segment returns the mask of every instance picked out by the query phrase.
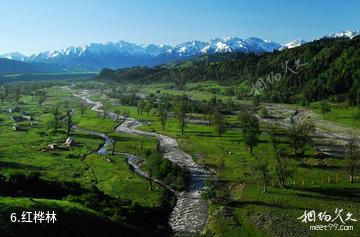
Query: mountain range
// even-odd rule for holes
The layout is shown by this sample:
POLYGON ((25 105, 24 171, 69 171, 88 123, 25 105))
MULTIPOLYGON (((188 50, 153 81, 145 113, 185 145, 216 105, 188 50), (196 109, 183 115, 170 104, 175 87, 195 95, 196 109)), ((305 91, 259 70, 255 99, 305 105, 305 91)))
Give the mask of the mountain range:
POLYGON ((333 102, 348 101, 350 105, 359 105, 359 97, 360 85, 359 81, 360 73, 360 36, 356 37, 329 36, 295 47, 296 43, 288 45, 295 48, 283 50, 272 53, 260 54, 233 53, 225 54, 215 54, 203 55, 197 58, 183 62, 166 64, 155 67, 136 67, 113 70, 105 68, 98 74, 97 79, 110 80, 122 83, 127 82, 145 84, 156 82, 170 82, 179 85, 190 82, 212 81, 229 85, 232 90, 230 94, 239 96, 248 99, 256 92, 265 101, 279 103, 298 103, 307 104, 313 101, 320 101, 327 99, 333 102), (282 79, 275 82, 271 80, 273 72, 279 74, 282 79))
MULTIPOLYGON (((212 39, 206 42, 195 40, 182 43, 175 46, 151 44, 136 44, 124 41, 103 43, 94 43, 83 45, 76 47, 70 47, 60 50, 56 50, 41 52, 28 56, 23 55, 17 52, 0 55, 0 58, 4 58, 29 63, 62 65, 65 69, 62 70, 68 71, 73 69, 80 70, 99 70, 104 67, 115 68, 122 68, 136 66, 153 66, 174 61, 185 60, 206 54, 233 52, 252 52, 256 53, 267 52, 271 52, 275 50, 282 50, 299 46, 307 42, 300 39, 281 45, 273 41, 252 37, 245 39, 234 37, 229 37, 225 38, 218 38, 212 39)), ((337 37, 345 37, 352 38, 359 35, 359 31, 343 31, 336 33, 331 33, 324 37, 334 38, 337 37)), ((53 66, 52 69, 57 68, 53 66)))
POLYGON ((58 51, 55 50, 37 53, 27 57, 19 53, 14 53, 1 55, 0 57, 24 62, 49 63, 68 65, 81 65, 95 70, 104 67, 108 67, 119 68, 135 66, 151 66, 176 60, 186 59, 203 54, 231 52, 269 52, 281 48, 280 44, 270 41, 252 37, 244 40, 236 37, 230 37, 222 39, 218 38, 204 42, 195 40, 182 43, 173 47, 168 45, 144 44, 139 45, 123 41, 115 42, 117 43, 109 42, 104 44, 94 43, 73 47, 66 48, 58 51))

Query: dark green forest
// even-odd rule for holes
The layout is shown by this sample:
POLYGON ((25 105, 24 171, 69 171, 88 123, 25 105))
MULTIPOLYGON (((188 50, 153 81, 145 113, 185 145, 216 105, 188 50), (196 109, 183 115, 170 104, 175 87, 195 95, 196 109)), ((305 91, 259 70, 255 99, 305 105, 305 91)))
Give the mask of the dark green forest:
POLYGON ((234 88, 241 89, 242 85, 247 85, 246 88, 253 88, 242 92, 244 97, 258 94, 265 101, 288 103, 308 103, 325 99, 329 99, 335 102, 348 101, 350 105, 356 105, 360 103, 360 55, 360 36, 352 39, 344 38, 325 38, 308 43, 296 48, 260 54, 246 53, 234 53, 207 55, 185 62, 172 63, 153 67, 137 67, 115 70, 103 69, 97 78, 114 80, 120 82, 128 82, 144 84, 155 82, 173 81, 176 85, 181 85, 187 82, 214 81, 224 85, 234 85, 234 88))

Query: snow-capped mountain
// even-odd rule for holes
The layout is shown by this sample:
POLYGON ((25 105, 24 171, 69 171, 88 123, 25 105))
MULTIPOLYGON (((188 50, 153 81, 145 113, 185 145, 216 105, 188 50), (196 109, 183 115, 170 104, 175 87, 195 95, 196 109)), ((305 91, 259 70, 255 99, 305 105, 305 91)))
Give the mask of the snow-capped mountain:
MULTIPOLYGON (((70 47, 60 50, 55 50, 36 53, 27 57, 19 53, 13 53, 0 55, 0 58, 5 58, 19 61, 35 63, 47 63, 76 66, 81 66, 81 68, 96 69, 100 69, 104 67, 119 68, 137 66, 152 66, 177 60, 183 60, 205 54, 223 53, 230 52, 253 52, 257 53, 264 52, 271 52, 275 50, 291 49, 306 43, 304 40, 298 39, 282 45, 272 41, 253 37, 243 39, 236 37, 229 37, 225 38, 215 38, 206 42, 195 40, 182 43, 175 46, 151 44, 136 44, 124 41, 101 43, 95 43, 87 44, 76 47, 70 47)), ((359 31, 343 31, 336 33, 331 33, 324 37, 329 38, 346 37, 351 38, 360 35, 359 31)))
POLYGON ((88 44, 77 47, 71 47, 57 51, 51 51, 41 52, 30 56, 25 60, 35 62, 46 62, 48 61, 62 63, 66 63, 80 57, 98 57, 119 55, 126 56, 156 56, 165 52, 172 47, 165 45, 157 45, 153 44, 145 45, 138 45, 124 41, 120 41, 116 43, 109 42, 105 44, 95 43, 88 44))
POLYGON ((263 40, 258 38, 252 37, 245 40, 246 43, 248 48, 248 51, 253 52, 251 51, 258 52, 271 52, 275 50, 278 50, 281 46, 281 45, 277 43, 270 40, 263 40))
POLYGON ((271 41, 261 39, 252 37, 244 40, 236 37, 228 37, 223 39, 217 38, 207 41, 209 42, 193 41, 184 43, 179 45, 174 48, 176 52, 180 55, 192 55, 214 53, 239 52, 270 52, 279 49, 280 45, 271 41))
POLYGON ((172 47, 168 45, 162 45, 164 44, 159 45, 153 44, 144 44, 140 46, 142 47, 144 51, 143 52, 144 54, 148 54, 152 56, 155 56, 166 53, 167 53, 169 49, 170 51, 172 47))
POLYGON ((191 56, 203 54, 223 53, 230 52, 270 52, 279 48, 280 45, 271 41, 264 40, 257 38, 249 38, 244 40, 239 38, 233 37, 228 37, 223 39, 219 38, 212 39, 206 42, 198 41, 197 40, 185 42, 177 45, 171 49, 167 50, 165 54, 174 54, 178 56, 191 56))
POLYGON ((56 50, 41 52, 26 57, 18 53, 3 55, 4 57, 28 62, 64 64, 65 65, 72 64, 84 66, 96 69, 100 69, 103 67, 112 67, 117 68, 121 67, 142 66, 150 66, 176 60, 185 59, 203 54, 207 54, 231 52, 270 52, 278 49, 282 46, 274 42, 257 38, 242 39, 235 37, 228 37, 223 39, 217 38, 204 42, 196 40, 182 43, 173 47, 168 45, 144 44, 139 45, 124 41, 119 41, 115 43, 109 42, 104 44, 98 43, 94 43, 83 45, 76 47, 70 47, 60 50, 56 50))
POLYGON ((220 39, 218 38, 208 41, 206 46, 200 51, 202 54, 209 53, 214 53, 237 52, 270 52, 279 48, 281 46, 278 44, 274 44, 270 41, 265 41, 261 39, 255 38, 242 39, 235 37, 226 37, 228 38, 220 39))
POLYGON ((346 31, 342 31, 335 33, 331 33, 324 37, 329 38, 337 38, 346 37, 351 39, 359 35, 360 35, 360 31, 354 31, 344 30, 346 31))
POLYGON ((306 43, 307 42, 301 39, 297 39, 295 40, 290 42, 283 45, 280 49, 281 50, 294 48, 302 45, 306 43))
MULTIPOLYGON (((327 35, 320 38, 314 40, 318 40, 322 38, 343 38, 343 37, 351 39, 355 37, 360 35, 360 31, 354 31, 344 30, 346 31, 342 31, 335 33, 330 33, 327 35)), ((279 50, 289 49, 297 47, 307 43, 307 42, 301 39, 297 39, 295 40, 290 42, 283 45, 282 46, 279 50)))
POLYGON ((13 52, 15 53, 8 53, 1 55, 0 54, 0 58, 4 58, 12 60, 20 61, 24 61, 27 57, 18 52, 13 52))
POLYGON ((200 54, 201 50, 208 45, 204 42, 203 42, 195 40, 194 41, 190 41, 179 44, 172 48, 167 51, 166 54, 175 54, 179 56, 191 56, 196 54, 200 54))

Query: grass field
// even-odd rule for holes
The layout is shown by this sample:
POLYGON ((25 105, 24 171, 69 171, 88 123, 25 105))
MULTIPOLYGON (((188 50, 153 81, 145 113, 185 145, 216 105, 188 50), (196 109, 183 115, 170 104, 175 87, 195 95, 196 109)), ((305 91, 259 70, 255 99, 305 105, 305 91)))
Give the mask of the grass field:
MULTIPOLYGON (((223 186, 218 195, 224 196, 228 199, 225 203, 221 202, 211 202, 211 215, 209 229, 215 236, 252 236, 283 235, 290 232, 292 236, 349 236, 349 232, 334 232, 328 231, 309 232, 309 224, 302 223, 297 218, 301 216, 305 210, 325 211, 334 214, 335 208, 342 208, 347 212, 351 211, 355 217, 360 215, 359 195, 360 183, 349 184, 345 160, 337 158, 327 158, 327 167, 319 167, 313 150, 307 150, 305 165, 300 163, 293 157, 290 161, 296 172, 288 181, 288 189, 278 188, 278 183, 274 169, 275 163, 275 152, 272 147, 266 124, 261 125, 262 132, 259 145, 255 147, 254 155, 250 155, 248 149, 244 144, 244 139, 240 130, 237 126, 238 120, 236 115, 229 115, 226 119, 231 126, 226 131, 221 140, 216 136, 212 126, 193 124, 188 124, 185 130, 185 134, 181 135, 177 120, 170 116, 163 132, 155 108, 148 114, 138 115, 136 107, 119 105, 114 106, 107 103, 108 110, 121 111, 130 111, 130 116, 139 120, 151 122, 142 126, 144 130, 151 131, 155 130, 160 133, 164 133, 177 139, 182 149, 192 155, 196 162, 207 165, 216 171, 223 186), (257 157, 265 157, 269 160, 272 179, 269 193, 262 193, 262 186, 255 182, 252 174, 251 165, 257 157), (242 183, 246 184, 245 189, 242 183)), ((143 93, 166 93, 177 95, 184 93, 195 99, 208 99, 212 97, 211 93, 192 90, 183 92, 171 90, 169 84, 157 84, 142 87, 143 93)), ((337 122, 341 125, 352 125, 346 121, 348 116, 352 116, 351 108, 346 110, 340 110, 335 107, 322 118, 337 122)), ((284 131, 280 128, 278 132, 283 134, 284 138, 279 140, 280 146, 291 153, 284 131)), ((358 224, 354 222, 354 229, 350 236, 357 236, 360 232, 358 224)), ((96 99, 102 99, 104 103, 108 102, 108 98, 97 96, 96 99)), ((311 108, 316 112, 320 112, 315 103, 311 108)), ((192 116, 203 117, 199 114, 192 114, 192 116)), ((190 84, 189 87, 197 85, 190 84)))
MULTIPOLYGON (((210 217, 207 232, 212 236, 360 236, 360 226, 355 222, 346 224, 354 225, 354 231, 309 231, 310 223, 303 223, 297 218, 303 215, 305 210, 314 210, 318 213, 325 211, 333 216, 336 208, 344 209, 344 215, 350 211, 354 217, 360 217, 360 184, 358 180, 353 184, 348 183, 345 159, 331 157, 327 159, 327 167, 319 167, 314 150, 308 149, 305 154, 305 162, 301 163, 292 155, 289 161, 295 172, 287 181, 287 189, 279 188, 275 171, 275 151, 272 146, 267 124, 261 124, 260 142, 254 149, 254 154, 250 155, 239 126, 238 115, 226 115, 227 129, 220 140, 216 134, 213 126, 188 123, 185 129, 185 133, 181 135, 177 120, 174 116, 170 114, 163 132, 155 108, 148 113, 138 114, 136 107, 119 104, 116 100, 111 100, 99 90, 92 95, 92 99, 102 101, 107 111, 128 112, 130 117, 146 122, 140 129, 162 133, 177 139, 182 150, 190 154, 196 162, 208 166, 216 172, 219 180, 214 200, 209 201, 210 217), (269 191, 263 194, 261 182, 254 178, 252 164, 260 157, 264 157, 268 160, 271 177, 269 191)), ((40 105, 30 96, 23 96, 18 107, 34 116, 35 122, 26 133, 12 131, 12 122, 9 114, 5 112, 0 113, 0 172, 7 175, 16 172, 30 173, 38 170, 45 179, 75 182, 84 187, 95 186, 111 197, 131 201, 145 208, 160 208, 166 191, 161 187, 156 187, 156 191, 148 192, 148 181, 130 171, 123 157, 116 155, 110 157, 111 163, 95 152, 104 141, 97 137, 74 131, 72 136, 79 145, 72 147, 68 150, 44 150, 49 143, 63 143, 67 137, 63 130, 57 134, 53 134, 50 124, 52 116, 50 110, 59 102, 65 99, 70 106, 77 108, 79 99, 72 96, 69 91, 54 87, 49 90, 45 105, 40 105), (68 158, 84 154, 85 158, 68 158)), ((117 140, 116 151, 130 153, 144 157, 144 150, 156 150, 156 141, 152 138, 144 138, 116 133, 114 129, 119 123, 100 116, 95 112, 88 109, 83 116, 75 109, 74 121, 79 128, 105 133, 112 138, 117 140), (139 148, 143 142, 143 151, 139 148)), ((186 91, 176 91, 169 82, 141 86, 139 93, 146 96, 151 93, 156 94, 186 95, 197 100, 208 100, 216 95, 225 101, 229 98, 223 94, 226 88, 212 83, 188 83, 186 91)), ((314 103, 309 108, 325 119, 345 126, 358 128, 359 124, 351 119, 356 111, 352 108, 343 108, 338 105, 332 105, 331 112, 321 116, 318 104, 314 103)), ((24 202, 23 208, 28 208, 29 199, 0 197, 0 202, 4 209, 11 208, 10 200, 14 200, 21 207, 19 203, 24 202)), ((286 151, 292 153, 283 128, 279 127, 276 131, 279 135, 278 145, 286 151)), ((70 202, 58 200, 59 208, 67 209, 66 205, 75 205, 73 208, 96 215, 102 214, 70 202)), ((15 107, 14 101, 8 100, 1 108, 15 107)), ((190 114, 194 117, 203 118, 202 114, 190 114)))
POLYGON ((337 104, 329 103, 330 105, 330 111, 323 114, 321 111, 319 102, 315 102, 310 105, 309 109, 321 115, 321 118, 337 123, 337 124, 359 129, 360 127, 360 123, 359 110, 356 106, 352 107, 348 106, 344 104, 337 104))
MULTIPOLYGON (((139 137, 115 133, 114 129, 118 124, 110 119, 104 119, 94 112, 88 109, 82 116, 76 107, 80 99, 73 97, 66 91, 57 87, 48 89, 48 97, 44 105, 40 105, 30 96, 23 95, 17 105, 13 100, 8 100, 1 105, 1 109, 20 107, 19 112, 10 113, 3 111, 0 114, 0 173, 6 176, 16 173, 30 174, 38 171, 43 179, 53 181, 76 183, 86 190, 96 187, 107 195, 120 200, 128 200, 134 205, 138 205, 145 209, 161 209, 164 204, 165 193, 163 188, 155 184, 153 193, 148 191, 148 181, 132 172, 123 156, 119 155, 108 155, 113 162, 109 162, 101 155, 95 153, 104 142, 102 138, 75 131, 70 135, 77 144, 65 149, 48 149, 49 144, 63 144, 67 137, 63 128, 55 135, 51 124, 52 116, 51 110, 58 103, 65 103, 72 108, 76 108, 73 119, 78 128, 105 133, 118 141, 115 153, 125 152, 139 155, 143 155, 139 148, 142 141, 144 150, 156 150, 156 143, 154 139, 143 139, 139 137), (13 131, 13 122, 10 116, 17 116, 20 112, 25 112, 34 118, 32 122, 26 121, 18 122, 17 126, 26 127, 26 131, 13 131)), ((7 222, 10 217, 9 210, 32 210, 36 207, 52 208, 65 213, 70 213, 74 212, 73 216, 89 216, 89 222, 96 226, 90 219, 99 219, 99 227, 103 221, 107 225, 114 225, 101 213, 69 201, 43 199, 39 200, 17 197, 0 197, 0 211, 3 218, 0 218, 3 223, 7 222)), ((64 108, 61 114, 65 114, 64 108)))
MULTIPOLYGON (((184 91, 173 90, 173 83, 169 83, 163 82, 165 83, 156 83, 144 86, 145 87, 140 88, 140 91, 146 94, 154 93, 160 92, 165 94, 168 93, 172 95, 180 95, 185 94, 195 99, 200 100, 207 99, 207 100, 216 95, 219 98, 224 100, 229 96, 223 96, 225 88, 214 82, 191 83, 187 83, 184 91)), ((235 98, 234 96, 231 97, 235 98)))

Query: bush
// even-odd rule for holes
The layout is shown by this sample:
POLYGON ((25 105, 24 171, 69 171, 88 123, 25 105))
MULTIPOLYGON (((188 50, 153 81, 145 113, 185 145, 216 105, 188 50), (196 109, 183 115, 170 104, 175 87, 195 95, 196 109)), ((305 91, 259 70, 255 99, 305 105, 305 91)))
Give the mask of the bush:
POLYGON ((259 113, 262 118, 267 119, 265 118, 270 118, 270 116, 267 109, 264 107, 262 107, 259 113))
POLYGON ((360 110, 359 107, 353 116, 354 119, 356 120, 360 120, 360 110))
POLYGON ((80 194, 84 192, 80 185, 76 183, 45 180, 41 178, 41 174, 39 172, 35 172, 25 175, 26 174, 16 172, 16 173, 11 174, 7 177, 1 175, 0 181, 2 185, 2 189, 0 189, 0 195, 17 196, 39 197, 44 198, 62 198, 70 194, 80 194))
POLYGON ((147 160, 146 164, 146 168, 149 172, 151 170, 153 177, 159 180, 161 180, 166 184, 177 190, 183 190, 186 186, 190 178, 189 173, 177 165, 164 158, 162 158, 159 154, 146 152, 147 160))
POLYGON ((324 114, 330 112, 331 110, 330 106, 326 100, 322 100, 324 101, 320 102, 320 109, 322 114, 324 114))
POLYGON ((224 95, 227 96, 235 96, 235 91, 234 87, 227 87, 226 89, 225 87, 224 95))

